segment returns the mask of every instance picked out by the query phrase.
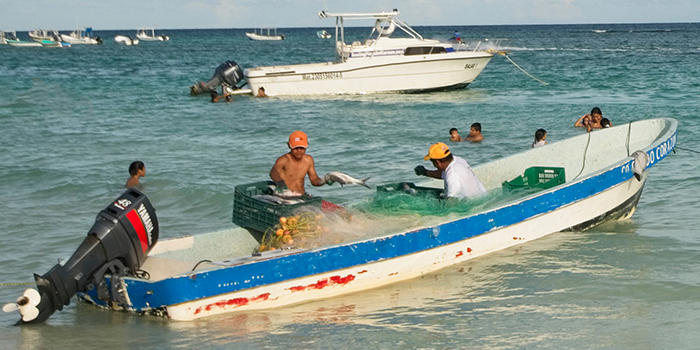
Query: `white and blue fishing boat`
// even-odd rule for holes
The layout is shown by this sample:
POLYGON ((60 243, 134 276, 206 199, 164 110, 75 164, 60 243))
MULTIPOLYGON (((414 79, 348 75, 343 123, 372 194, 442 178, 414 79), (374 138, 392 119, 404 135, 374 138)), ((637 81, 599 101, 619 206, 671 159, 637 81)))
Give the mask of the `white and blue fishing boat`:
MULTIPOLYGON (((522 244, 556 232, 585 230, 608 221, 628 219, 634 213, 651 168, 669 154, 676 145, 677 120, 662 118, 634 122, 581 135, 480 165, 472 168, 490 193, 501 193, 502 188, 527 182, 535 185, 557 179, 555 183, 540 189, 517 192, 474 212, 433 218, 408 229, 316 247, 297 247, 251 254, 260 244, 245 228, 233 228, 218 232, 158 241, 158 224, 155 212, 145 195, 135 190, 129 190, 99 214, 96 222, 78 251, 64 265, 57 265, 44 275, 35 275, 39 292, 30 288, 16 303, 6 304, 4 311, 20 310, 24 322, 41 322, 68 303, 73 295, 102 307, 163 316, 176 320, 189 320, 229 312, 271 308, 357 292, 412 278, 500 250, 522 244), (523 178, 524 170, 541 167, 544 180, 523 178)), ((442 189, 441 179, 419 184, 424 188, 442 189)))

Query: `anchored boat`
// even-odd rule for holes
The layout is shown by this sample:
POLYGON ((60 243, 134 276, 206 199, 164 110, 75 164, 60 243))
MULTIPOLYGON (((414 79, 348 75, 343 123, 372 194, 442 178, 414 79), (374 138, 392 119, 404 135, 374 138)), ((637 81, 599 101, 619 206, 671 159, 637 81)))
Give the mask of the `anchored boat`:
POLYGON ((334 62, 308 64, 261 67, 246 69, 245 75, 252 92, 256 93, 261 86, 269 96, 390 92, 412 92, 464 88, 476 78, 492 58, 492 54, 478 49, 480 42, 471 46, 465 43, 445 43, 424 38, 412 28, 397 18, 400 13, 395 10, 391 12, 369 13, 328 13, 322 10, 319 14, 320 18, 336 17, 336 58, 334 62), (345 35, 344 26, 345 20, 363 20, 361 19, 376 21, 369 39, 363 42, 345 43, 345 35), (391 37, 396 31, 402 32, 406 37, 391 37))
POLYGON ((120 43, 122 43, 127 46, 136 45, 139 43, 139 39, 134 38, 122 35, 116 35, 114 38, 115 42, 120 43))
POLYGON ((88 27, 81 30, 77 29, 73 31, 69 34, 59 34, 62 40, 71 44, 80 44, 93 45, 102 44, 103 40, 98 36, 93 37, 92 32, 92 28, 88 27))
POLYGON ((58 32, 54 30, 40 29, 34 29, 28 33, 29 37, 33 40, 40 42, 43 40, 53 40, 54 38, 60 36, 58 32))
POLYGON ((260 31, 255 30, 251 33, 252 32, 246 32, 245 34, 250 40, 265 41, 280 41, 285 39, 285 35, 277 35, 277 28, 260 28, 260 31), (263 31, 266 30, 266 32, 263 31))
POLYGON ((143 41, 167 41, 169 40, 169 36, 163 35, 155 35, 155 28, 148 28, 144 27, 144 28, 139 29, 136 34, 137 38, 143 41), (150 34, 148 33, 150 30, 150 34))
MULTIPOLYGON (((475 211, 452 216, 436 217, 412 227, 369 237, 315 247, 289 244, 283 249, 258 252, 261 244, 244 228, 158 241, 158 222, 153 208, 144 194, 131 189, 103 210, 78 251, 64 265, 57 265, 44 275, 35 275, 39 292, 30 288, 16 302, 5 305, 4 311, 19 310, 25 323, 41 322, 68 303, 73 295, 102 307, 163 316, 176 320, 189 320, 222 313, 276 307, 356 292, 408 279, 561 231, 589 229, 607 221, 628 219, 634 213, 651 168, 669 154, 676 145, 677 120, 664 118, 638 121, 581 135, 474 167, 474 171, 491 195, 515 189, 512 193, 475 211)), ((420 185, 384 186, 377 190, 438 193, 442 187, 442 180, 433 180, 420 185)), ((276 212, 264 210, 256 213, 261 216, 276 212)), ((243 212, 234 207, 234 214, 243 212)))

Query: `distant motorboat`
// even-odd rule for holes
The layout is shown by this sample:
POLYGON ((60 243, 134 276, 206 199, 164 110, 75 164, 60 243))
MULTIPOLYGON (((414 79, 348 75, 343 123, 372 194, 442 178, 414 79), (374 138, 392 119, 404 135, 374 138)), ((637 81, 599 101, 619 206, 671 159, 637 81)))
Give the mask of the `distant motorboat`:
POLYGON ((328 94, 349 94, 434 91, 464 88, 478 76, 491 59, 499 43, 498 39, 481 48, 482 41, 453 43, 424 38, 406 23, 396 18, 400 13, 395 9, 390 12, 366 13, 329 13, 322 11, 318 14, 322 18, 336 18, 335 62, 255 67, 244 69, 244 75, 253 94, 264 86, 267 96, 328 94), (346 20, 375 20, 370 37, 363 42, 355 41, 346 44, 344 25, 346 20), (395 30, 403 34, 398 37, 391 37, 395 30))
POLYGON ((40 45, 44 47, 71 47, 71 43, 62 41, 58 38, 54 38, 53 40, 43 40, 39 41, 40 45))
POLYGON ((18 39, 6 39, 6 44, 10 46, 17 47, 42 47, 42 44, 38 42, 34 41, 22 41, 18 39))
POLYGON ((0 44, 7 44, 7 41, 10 40, 18 41, 18 39, 15 31, 0 31, 0 44))
POLYGON ((317 34, 318 38, 327 39, 331 38, 333 36, 325 30, 320 30, 322 31, 317 31, 317 34))
POLYGON ((99 36, 93 37, 92 34, 92 27, 88 27, 81 30, 76 29, 69 34, 60 34, 62 40, 71 44, 86 44, 91 45, 102 44, 103 40, 99 36))
POLYGON ((247 32, 245 34, 248 38, 252 40, 265 41, 278 41, 286 39, 284 35, 277 35, 277 28, 260 28, 259 34, 255 29, 253 33, 247 32), (265 33, 264 35, 264 31, 266 31, 265 33))
POLYGON ((34 29, 28 33, 29 37, 34 40, 38 42, 40 42, 43 40, 53 40, 55 36, 59 36, 58 32, 54 30, 40 29, 34 29))
POLYGON ((155 35, 155 31, 154 33, 155 28, 145 28, 145 27, 138 30, 136 36, 139 39, 145 41, 168 41, 169 37, 165 35, 155 35), (150 30, 150 36, 148 33, 150 30))
POLYGON ((122 35, 118 35, 114 37, 114 39, 117 43, 121 43, 126 45, 128 46, 132 45, 136 45, 139 43, 139 39, 126 36, 122 35))

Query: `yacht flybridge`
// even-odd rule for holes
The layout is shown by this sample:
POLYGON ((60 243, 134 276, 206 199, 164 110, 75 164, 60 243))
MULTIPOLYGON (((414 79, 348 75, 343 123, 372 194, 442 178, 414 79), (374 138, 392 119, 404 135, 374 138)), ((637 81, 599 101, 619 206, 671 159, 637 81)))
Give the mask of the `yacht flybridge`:
POLYGON ((366 13, 331 13, 320 10, 319 18, 336 17, 335 39, 336 57, 334 62, 249 68, 244 71, 244 76, 248 83, 252 93, 256 94, 261 86, 268 96, 291 95, 375 93, 380 92, 415 92, 464 88, 476 78, 492 58, 492 53, 479 49, 481 42, 470 44, 459 42, 448 43, 424 38, 407 24, 395 17, 401 13, 395 9, 390 12, 366 13), (368 39, 363 42, 346 43, 344 25, 346 20, 374 20, 374 26, 368 39), (403 32, 402 37, 391 37, 396 32, 403 32))

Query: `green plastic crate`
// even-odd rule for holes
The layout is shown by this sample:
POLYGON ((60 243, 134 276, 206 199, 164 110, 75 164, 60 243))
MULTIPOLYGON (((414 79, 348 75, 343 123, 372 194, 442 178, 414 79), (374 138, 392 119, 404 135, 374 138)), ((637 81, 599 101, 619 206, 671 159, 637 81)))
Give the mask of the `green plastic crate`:
POLYGON ((565 169, 558 167, 532 167, 525 170, 523 175, 519 176, 512 180, 503 182, 501 187, 505 190, 514 190, 530 188, 543 189, 551 188, 565 182, 565 169))
POLYGON ((252 197, 258 195, 274 195, 274 190, 269 186, 274 186, 274 182, 270 181, 262 181, 249 184, 236 186, 234 196, 234 200, 232 222, 242 227, 264 232, 278 223, 280 217, 287 216, 298 212, 301 207, 306 206, 312 206, 321 209, 322 197, 311 197, 306 195, 299 197, 292 197, 295 199, 301 199, 302 203, 292 204, 272 204, 252 197))
POLYGON ((422 196, 438 198, 443 198, 444 194, 444 190, 443 189, 428 187, 415 186, 415 184, 410 182, 402 182, 398 183, 394 183, 377 186, 377 194, 386 193, 403 193, 422 196))

